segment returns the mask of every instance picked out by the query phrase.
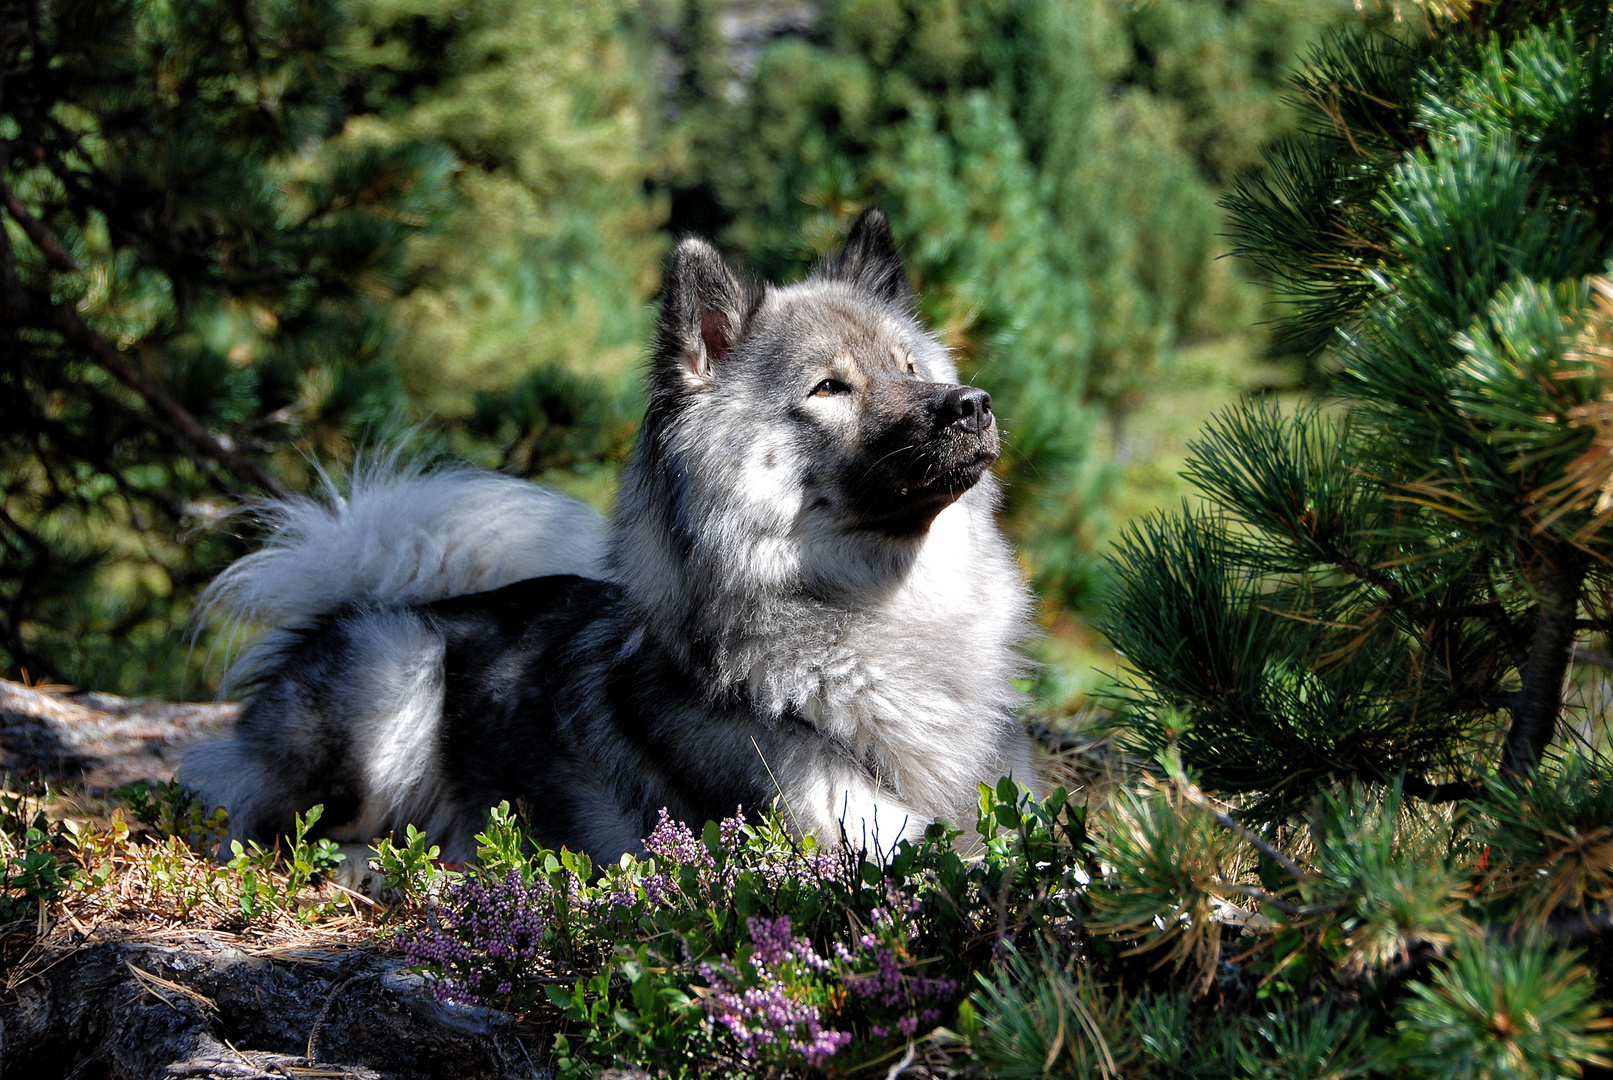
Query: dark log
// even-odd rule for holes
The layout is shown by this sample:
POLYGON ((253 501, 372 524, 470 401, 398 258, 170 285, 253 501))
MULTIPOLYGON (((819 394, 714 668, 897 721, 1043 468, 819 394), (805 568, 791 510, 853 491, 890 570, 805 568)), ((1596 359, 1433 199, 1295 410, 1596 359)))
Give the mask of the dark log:
POLYGON ((198 931, 181 945, 138 940, 90 942, 18 984, 0 1003, 0 1080, 51 1080, 87 1077, 127 1080, 186 1077, 276 1078, 317 1076, 361 1080, 500 1080, 548 1075, 552 1032, 492 1010, 436 1003, 424 982, 397 958, 372 950, 297 951, 286 956, 256 954, 219 936, 198 931))
POLYGON ((193 740, 224 731, 233 721, 237 707, 232 703, 175 703, 127 699, 100 693, 75 694, 47 691, 0 679, 0 774, 15 775, 32 770, 51 782, 79 782, 95 792, 138 780, 170 780, 180 755, 193 740))

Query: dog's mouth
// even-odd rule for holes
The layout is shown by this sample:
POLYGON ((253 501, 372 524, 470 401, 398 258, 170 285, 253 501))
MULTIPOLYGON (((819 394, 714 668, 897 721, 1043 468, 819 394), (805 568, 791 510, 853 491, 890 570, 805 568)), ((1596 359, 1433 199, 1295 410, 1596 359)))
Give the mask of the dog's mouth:
POLYGON ((858 505, 860 528, 895 536, 911 535, 925 531, 938 514, 975 486, 1000 456, 1000 440, 994 423, 977 433, 942 435, 900 464, 907 467, 893 471, 880 482, 865 489, 858 505))

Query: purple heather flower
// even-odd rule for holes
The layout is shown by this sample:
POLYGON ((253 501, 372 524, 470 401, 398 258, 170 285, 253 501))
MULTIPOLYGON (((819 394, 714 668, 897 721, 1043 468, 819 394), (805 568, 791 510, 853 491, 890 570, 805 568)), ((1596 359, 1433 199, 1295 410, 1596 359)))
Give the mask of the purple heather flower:
POLYGON ((677 865, 691 865, 710 867, 711 856, 682 821, 672 819, 667 809, 663 807, 659 812, 658 823, 649 837, 644 840, 644 851, 658 859, 677 865))
POLYGON ((540 909, 547 903, 549 887, 542 883, 528 883, 513 869, 503 878, 488 885, 469 877, 451 885, 438 908, 439 927, 423 931, 403 943, 405 957, 412 965, 437 969, 431 988, 437 1000, 473 1004, 485 1002, 485 987, 492 984, 496 996, 507 996, 513 989, 516 969, 538 957, 546 925, 540 909))
POLYGON ((748 923, 754 947, 752 966, 758 977, 758 985, 740 990, 731 983, 729 973, 715 971, 709 964, 699 965, 698 972, 711 986, 711 993, 702 999, 702 1006, 714 1023, 726 1029, 738 1045, 743 1058, 755 1061, 768 1049, 800 1056, 809 1066, 817 1067, 852 1041, 851 1033, 824 1028, 820 1009, 793 997, 791 985, 779 979, 777 968, 792 958, 815 971, 826 965, 805 938, 793 938, 788 916, 773 920, 752 918, 748 923))
POLYGON ((732 853, 743 844, 744 814, 742 806, 737 806, 734 815, 719 822, 719 834, 724 848, 732 853))

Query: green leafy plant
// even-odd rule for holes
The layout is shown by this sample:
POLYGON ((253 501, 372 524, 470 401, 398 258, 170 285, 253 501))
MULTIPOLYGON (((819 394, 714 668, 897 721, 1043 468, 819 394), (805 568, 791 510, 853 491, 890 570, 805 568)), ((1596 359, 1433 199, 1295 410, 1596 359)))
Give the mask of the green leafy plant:
POLYGON ((428 845, 426 835, 410 823, 406 828, 403 847, 396 846, 390 837, 381 838, 374 849, 376 865, 382 876, 382 888, 387 895, 400 898, 409 903, 417 904, 429 895, 435 885, 442 880, 443 871, 438 862, 440 848, 436 845, 428 845))
POLYGON ((107 798, 125 809, 139 822, 165 836, 179 836, 196 851, 210 851, 219 844, 227 833, 227 814, 222 807, 206 808, 199 797, 177 781, 137 782, 112 789, 107 798))
POLYGON ((44 811, 44 790, 29 790, 13 791, 0 787, 0 922, 9 922, 37 911, 41 906, 55 901, 69 887, 75 868, 58 856, 57 840, 61 830, 50 822, 44 811))
POLYGON ((306 837, 323 815, 323 806, 316 805, 303 814, 295 815, 294 830, 283 853, 279 844, 267 849, 255 841, 231 841, 228 868, 240 874, 239 903, 242 914, 248 918, 258 917, 270 907, 277 907, 305 922, 317 921, 331 910, 336 901, 325 901, 303 904, 298 899, 304 889, 322 875, 327 874, 347 858, 334 841, 324 837, 310 843, 306 837))

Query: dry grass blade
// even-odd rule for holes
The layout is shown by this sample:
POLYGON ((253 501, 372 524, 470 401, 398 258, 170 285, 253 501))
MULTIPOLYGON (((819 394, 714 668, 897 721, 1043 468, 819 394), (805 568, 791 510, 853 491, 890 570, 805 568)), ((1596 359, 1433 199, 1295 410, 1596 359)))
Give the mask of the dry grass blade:
POLYGON ((138 967, 126 960, 125 965, 147 991, 177 1011, 181 1011, 176 1003, 176 999, 188 1000, 206 1015, 217 1016, 219 1011, 215 1002, 206 996, 174 982, 162 978, 138 967))
POLYGON ((1067 1036, 1066 1005, 1060 983, 1055 979, 1050 985, 1058 1006, 1058 1024, 1053 1041, 1047 1053, 1042 1067, 1044 1072, 1050 1072, 1062 1049, 1067 1036))
POLYGON ((916 1046, 912 1043, 908 1043, 905 1054, 886 1072, 886 1080, 896 1080, 912 1065, 916 1055, 916 1046))

